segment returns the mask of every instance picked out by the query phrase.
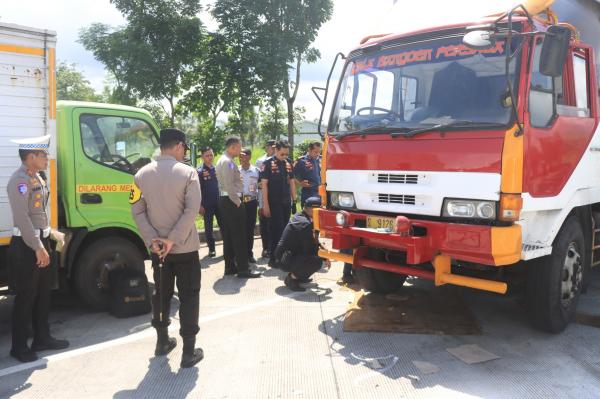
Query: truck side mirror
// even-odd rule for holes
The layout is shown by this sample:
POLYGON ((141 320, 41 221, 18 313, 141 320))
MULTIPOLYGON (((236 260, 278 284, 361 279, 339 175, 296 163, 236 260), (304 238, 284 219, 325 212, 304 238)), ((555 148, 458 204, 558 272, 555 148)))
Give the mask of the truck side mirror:
POLYGON ((469 48, 477 50, 484 50, 492 48, 496 45, 495 32, 488 30, 474 30, 465 34, 463 38, 463 43, 469 48))
POLYGON ((571 36, 571 29, 562 26, 555 25, 548 27, 544 40, 541 52, 539 69, 541 74, 550 77, 558 77, 562 75, 569 47, 571 36))

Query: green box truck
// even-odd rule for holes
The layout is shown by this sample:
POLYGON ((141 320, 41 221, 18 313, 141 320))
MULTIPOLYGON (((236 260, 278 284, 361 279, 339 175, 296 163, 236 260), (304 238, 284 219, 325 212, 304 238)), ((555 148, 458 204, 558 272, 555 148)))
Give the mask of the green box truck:
POLYGON ((11 174, 20 164, 16 145, 9 140, 48 134, 52 136, 49 169, 45 174, 52 194, 49 207, 51 226, 65 234, 64 247, 55 253, 53 265, 60 286, 73 288, 86 304, 96 309, 106 309, 108 296, 108 274, 111 269, 124 267, 143 270, 148 253, 131 216, 128 200, 134 174, 144 165, 149 163, 158 150, 158 129, 150 114, 145 110, 125 106, 93 103, 56 101, 55 66, 54 45, 56 41, 54 32, 7 24, 0 25, 0 286, 8 286, 8 260, 6 253, 11 238, 13 223, 6 193, 6 184, 11 174))

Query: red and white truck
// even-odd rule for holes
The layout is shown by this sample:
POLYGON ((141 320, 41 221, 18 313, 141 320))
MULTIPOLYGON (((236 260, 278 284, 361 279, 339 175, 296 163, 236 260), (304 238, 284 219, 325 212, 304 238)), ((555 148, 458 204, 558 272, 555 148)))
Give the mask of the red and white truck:
POLYGON ((436 285, 451 284, 503 294, 524 286, 530 318, 536 327, 553 332, 562 331, 573 317, 580 293, 584 290, 591 267, 600 261, 600 148, 597 52, 600 46, 600 4, 593 0, 532 0, 500 14, 449 26, 439 26, 408 33, 370 36, 346 58, 328 125, 323 160, 321 194, 327 205, 315 212, 315 229, 332 240, 332 250, 321 250, 321 256, 353 264, 356 275, 365 290, 383 293, 398 289, 409 275, 432 280, 436 285))

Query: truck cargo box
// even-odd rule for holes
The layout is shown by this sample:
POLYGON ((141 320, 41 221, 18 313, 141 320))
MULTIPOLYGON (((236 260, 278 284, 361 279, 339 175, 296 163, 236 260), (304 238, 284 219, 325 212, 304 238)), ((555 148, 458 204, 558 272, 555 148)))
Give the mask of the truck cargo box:
MULTIPOLYGON (((57 200, 56 191, 56 100, 55 55, 56 33, 52 31, 37 29, 0 22, 0 246, 7 245, 10 241, 13 224, 6 188, 7 183, 11 175, 20 164, 16 145, 11 140, 47 135, 51 134, 50 158, 49 169, 46 174, 51 193, 50 210, 55 209, 57 200)), ((56 227, 57 213, 51 211, 52 226, 56 227)))

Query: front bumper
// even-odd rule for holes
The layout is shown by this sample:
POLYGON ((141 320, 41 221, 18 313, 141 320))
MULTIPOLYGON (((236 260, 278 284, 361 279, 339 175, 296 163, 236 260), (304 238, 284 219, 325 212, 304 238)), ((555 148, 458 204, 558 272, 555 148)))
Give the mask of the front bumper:
POLYGON ((522 239, 521 226, 516 224, 508 227, 498 227, 419 220, 410 220, 413 234, 405 235, 390 233, 380 233, 374 230, 358 227, 357 225, 365 226, 367 214, 350 212, 347 223, 348 227, 337 226, 336 219, 337 211, 318 209, 315 215, 315 228, 325 236, 332 239, 332 245, 334 249, 354 249, 360 247, 371 247, 406 252, 406 264, 415 265, 431 262, 439 255, 444 255, 452 259, 492 266, 505 266, 517 263, 521 257, 522 239))

